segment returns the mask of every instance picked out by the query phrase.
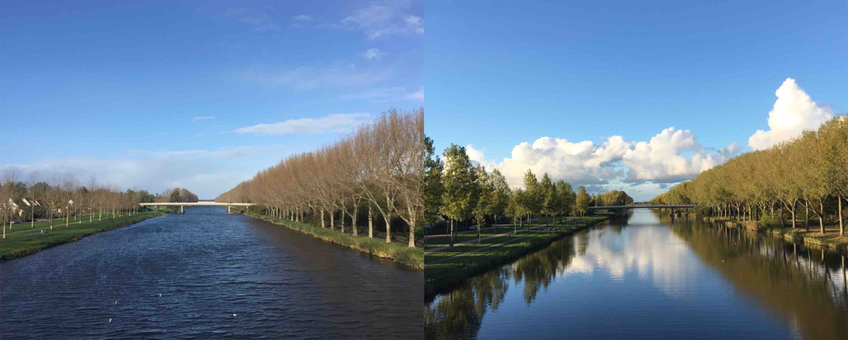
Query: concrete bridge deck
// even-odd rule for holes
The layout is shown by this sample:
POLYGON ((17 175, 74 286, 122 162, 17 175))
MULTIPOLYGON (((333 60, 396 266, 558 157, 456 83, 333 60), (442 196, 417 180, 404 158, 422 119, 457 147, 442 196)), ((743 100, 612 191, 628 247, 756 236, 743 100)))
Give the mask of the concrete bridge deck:
POLYGON ((198 202, 161 202, 143 203, 139 203, 140 206, 180 206, 180 213, 183 214, 185 206, 216 206, 227 207, 228 214, 231 213, 231 206, 236 206, 247 207, 255 205, 252 203, 245 203, 223 202, 200 201, 198 202))
POLYGON ((628 205, 606 206, 590 206, 589 208, 590 210, 597 209, 630 209, 647 208, 651 208, 680 209, 693 208, 698 205, 691 204, 665 205, 651 204, 636 204, 632 205, 628 205))

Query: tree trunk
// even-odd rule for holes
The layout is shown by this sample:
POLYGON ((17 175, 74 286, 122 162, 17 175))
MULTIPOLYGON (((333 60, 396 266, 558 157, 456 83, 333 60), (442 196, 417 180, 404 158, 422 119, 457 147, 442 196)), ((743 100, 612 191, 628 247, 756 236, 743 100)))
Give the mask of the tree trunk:
POLYGON ((820 199, 820 206, 821 214, 817 217, 819 217, 820 230, 822 234, 825 234, 824 221, 823 222, 824 216, 823 201, 824 200, 820 199))
POLYGON ((386 243, 390 243, 391 241, 391 216, 384 216, 386 227, 386 243))
POLYGON ((369 204, 368 209, 368 236, 369 238, 373 238, 373 223, 372 208, 369 204))
POLYGON ((321 227, 324 228, 326 228, 325 224, 324 213, 324 208, 322 208, 320 212, 321 227))
POLYGON ((410 218, 409 233, 409 238, 408 247, 410 248, 414 248, 415 246, 415 237, 414 233, 415 221, 415 217, 410 218))
POLYGON ((805 199, 805 205, 804 203, 806 213, 805 218, 805 230, 808 231, 809 231, 809 201, 806 201, 805 199))
POLYGON ((358 232, 356 222, 357 224, 358 205, 354 205, 353 214, 351 215, 352 221, 352 233, 357 236, 358 236, 358 232))
POLYGON ((450 247, 452 250, 454 243, 454 235, 453 231, 454 225, 454 221, 452 218, 450 221, 450 247))
POLYGON ((844 236, 843 212, 842 207, 842 197, 838 196, 837 195, 838 207, 838 215, 840 230, 840 236, 844 236))
POLYGON ((330 229, 333 230, 334 228, 334 213, 333 209, 330 209, 330 214, 329 212, 330 220, 330 229))

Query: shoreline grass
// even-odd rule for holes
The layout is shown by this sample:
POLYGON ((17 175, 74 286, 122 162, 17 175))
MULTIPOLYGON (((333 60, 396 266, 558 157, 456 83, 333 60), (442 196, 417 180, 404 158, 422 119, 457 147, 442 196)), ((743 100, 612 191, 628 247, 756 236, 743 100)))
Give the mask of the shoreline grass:
POLYGON ((817 220, 811 219, 808 232, 801 222, 793 229, 788 221, 789 226, 761 226, 757 221, 741 221, 730 218, 703 217, 703 219, 710 222, 721 223, 728 227, 737 228, 743 228, 760 233, 783 238, 788 241, 802 243, 806 246, 810 246, 838 251, 848 251, 848 235, 842 236, 839 235, 839 225, 825 224, 825 234, 821 233, 817 220))
POLYGON ((552 230, 535 233, 526 232, 511 236, 506 236, 485 240, 479 244, 473 243, 456 246, 452 249, 429 253, 424 257, 428 264, 425 268, 425 299, 429 299, 439 293, 445 292, 469 279, 506 263, 513 261, 526 254, 541 249, 558 240, 588 228, 613 217, 613 213, 599 215, 592 215, 568 220, 563 223, 557 223, 547 227, 552 230), (493 247, 457 256, 456 253, 462 251, 471 251, 499 244, 493 247))
MULTIPOLYGON (((105 219, 101 221, 87 222, 80 224, 71 224, 66 227, 57 223, 52 230, 44 230, 44 233, 28 232, 9 234, 6 239, 0 240, 0 263, 30 255, 45 249, 79 240, 88 236, 125 226, 134 224, 150 218, 162 216, 170 210, 160 210, 158 211, 140 212, 132 216, 125 215, 111 219, 105 219)), ((28 225, 24 229, 31 229, 28 225)))
POLYGON ((424 249, 419 247, 413 248, 394 242, 386 243, 384 239, 362 236, 338 232, 327 228, 323 228, 304 223, 298 222, 261 215, 246 211, 245 215, 266 221, 273 224, 285 226, 285 227, 311 235, 316 238, 332 243, 336 244, 378 257, 392 260, 408 267, 419 270, 424 270, 424 249))

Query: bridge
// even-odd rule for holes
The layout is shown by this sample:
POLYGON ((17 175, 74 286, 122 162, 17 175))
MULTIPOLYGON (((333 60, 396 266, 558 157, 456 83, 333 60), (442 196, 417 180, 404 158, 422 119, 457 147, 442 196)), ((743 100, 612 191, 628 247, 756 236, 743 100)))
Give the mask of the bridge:
POLYGON ((590 206, 589 209, 592 210, 601 210, 624 209, 636 209, 640 208, 659 209, 684 209, 693 208, 698 205, 688 204, 665 205, 663 204, 635 204, 633 205, 627 205, 605 206, 590 206))
POLYGON ((674 223, 675 209, 688 209, 697 207, 697 205, 691 204, 634 204, 632 205, 601 206, 589 207, 589 210, 615 210, 638 209, 642 208, 651 209, 671 209, 671 219, 674 223))
POLYGON ((184 214, 184 206, 216 206, 227 207, 227 213, 230 214, 232 205, 233 206, 247 207, 255 205, 252 203, 244 203, 222 202, 201 201, 197 202, 163 202, 141 203, 138 204, 143 207, 148 206, 180 206, 180 214, 184 214))

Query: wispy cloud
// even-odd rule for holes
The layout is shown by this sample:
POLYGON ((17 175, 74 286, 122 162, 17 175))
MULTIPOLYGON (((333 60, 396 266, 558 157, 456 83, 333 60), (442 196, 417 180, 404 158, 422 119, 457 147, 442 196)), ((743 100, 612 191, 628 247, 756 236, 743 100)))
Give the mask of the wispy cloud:
POLYGON ((241 134, 257 134, 262 135, 285 134, 309 134, 333 132, 338 133, 346 132, 372 120, 371 114, 365 113, 355 113, 351 114, 333 114, 319 118, 307 118, 293 119, 275 123, 265 124, 259 124, 247 127, 236 129, 235 132, 241 134))
POLYGON ((213 116, 196 116, 191 119, 194 121, 211 120, 213 120, 217 117, 213 116))
POLYGON ((412 93, 408 93, 404 95, 404 99, 413 100, 418 100, 423 101, 424 99, 424 90, 422 87, 420 90, 412 93))
POLYGON ((174 159, 205 158, 226 159, 244 157, 257 153, 269 147, 267 146, 241 146, 237 147, 230 147, 213 150, 194 149, 186 150, 174 150, 156 151, 136 149, 131 149, 127 150, 127 154, 133 158, 146 158, 163 160, 166 159, 174 159))
POLYGON ((323 67, 304 66, 286 70, 270 70, 260 66, 254 67, 240 74, 240 78, 245 81, 262 83, 273 86, 284 86, 296 90, 308 90, 327 87, 336 88, 370 85, 389 78, 394 72, 394 68, 373 68, 361 69, 352 64, 323 67))
POLYGON ((376 48, 372 48, 362 53, 363 58, 367 60, 379 60, 384 55, 380 50, 376 48))
POLYGON ((293 20, 300 21, 309 21, 313 20, 313 17, 304 14, 300 14, 300 15, 295 16, 294 15, 293 20))
POLYGON ((404 13, 409 9, 410 1, 391 1, 389 2, 372 2, 366 7, 358 10, 343 19, 341 23, 344 28, 362 30, 369 39, 374 39, 381 37, 398 34, 415 34, 420 35, 424 33, 424 28, 423 19, 419 16, 404 13))
POLYGON ((169 187, 184 187, 196 193, 202 198, 213 198, 252 176, 261 164, 266 164, 285 156, 291 151, 286 145, 268 145, 264 146, 246 146, 226 148, 215 150, 173 150, 165 151, 129 150, 122 159, 102 159, 73 155, 62 158, 54 158, 26 164, 0 164, 0 174, 3 169, 14 168, 23 173, 36 172, 41 180, 48 180, 73 174, 84 185, 91 176, 96 176, 98 183, 119 185, 122 189, 135 188, 148 190, 152 193, 157 193, 169 187), (236 157, 240 158, 238 162, 231 161, 236 157))
POLYGON ((240 8, 236 9, 233 9, 226 12, 226 16, 234 18, 239 22, 252 26, 254 30, 258 31, 275 30, 279 29, 279 26, 267 12, 249 8, 240 8))
POLYGON ((346 94, 341 96, 341 99, 348 100, 369 100, 378 102, 401 99, 402 96, 407 89, 404 87, 387 87, 385 88, 377 88, 355 93, 346 94))

